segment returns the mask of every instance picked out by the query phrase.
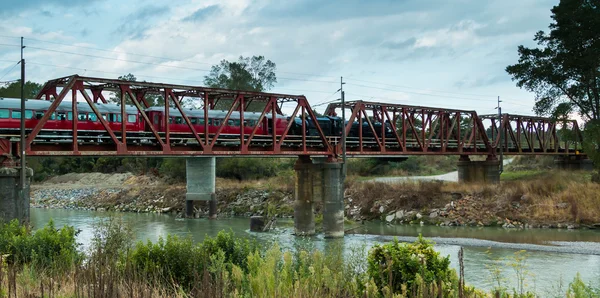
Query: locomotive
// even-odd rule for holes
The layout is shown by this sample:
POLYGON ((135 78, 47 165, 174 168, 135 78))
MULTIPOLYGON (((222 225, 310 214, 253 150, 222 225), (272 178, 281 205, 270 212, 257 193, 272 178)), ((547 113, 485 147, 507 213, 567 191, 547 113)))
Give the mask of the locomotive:
MULTIPOLYGON (((77 102, 77 116, 72 113, 72 102, 62 101, 50 117, 38 135, 71 135, 73 127, 73 118, 77 118, 77 129, 79 137, 91 137, 106 136, 106 131, 97 116, 86 102, 77 102)), ((239 137, 242 128, 240 111, 233 111, 225 124, 224 119, 229 111, 217 110, 208 110, 208 119, 204 119, 204 111, 196 109, 183 110, 198 134, 204 134, 207 126, 209 134, 215 134, 222 124, 221 136, 235 135, 239 137)), ((126 115, 122 117, 120 105, 98 103, 94 105, 108 125, 116 134, 120 133, 123 120, 128 135, 144 137, 148 135, 151 130, 135 106, 125 106, 126 115)), ((292 118, 282 115, 276 115, 274 128, 271 121, 273 116, 268 112, 259 123, 261 113, 253 112, 243 112, 244 124, 244 134, 250 135, 257 126, 256 136, 272 135, 274 130, 276 135, 282 135, 291 120, 289 135, 301 135, 303 126, 300 117, 292 118)), ((189 135, 190 129, 178 109, 170 108, 168 121, 164 116, 164 107, 149 107, 144 110, 149 119, 157 131, 162 134, 166 132, 167 126, 173 139, 177 141, 177 135, 189 135)), ((15 136, 19 135, 21 114, 20 99, 10 98, 0 98, 0 136, 15 136)), ((25 121, 25 130, 32 130, 49 109, 51 102, 43 100, 26 100, 25 121)), ((321 116, 316 119, 325 136, 340 137, 343 130, 343 124, 348 125, 340 117, 321 116)), ((348 137, 359 137, 359 125, 363 125, 363 137, 373 137, 373 133, 366 121, 361 124, 353 122, 348 137)), ((307 119, 304 126, 307 136, 319 136, 318 131, 313 119, 307 119)), ((393 130, 388 122, 385 122, 385 137, 393 137, 393 130)), ((374 121, 373 125, 378 136, 381 137, 381 123, 374 121)))

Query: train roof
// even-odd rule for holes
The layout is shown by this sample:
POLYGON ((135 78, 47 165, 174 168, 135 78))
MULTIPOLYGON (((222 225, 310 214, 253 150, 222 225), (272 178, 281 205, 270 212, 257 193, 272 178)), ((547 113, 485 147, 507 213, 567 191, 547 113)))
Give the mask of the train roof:
MULTIPOLYGON (((208 110, 209 119, 210 118, 224 119, 228 112, 224 110, 208 110)), ((188 116, 203 118, 204 116, 204 109, 189 109, 184 109, 185 114, 188 116)), ((257 112, 244 112, 244 119, 249 120, 259 120, 261 113, 257 112)), ((170 116, 182 116, 178 109, 170 108, 169 113, 170 116)), ((165 107, 151 107, 145 110, 150 111, 163 112, 165 107)), ((233 111, 230 116, 230 119, 240 119, 240 115, 239 111, 233 111)), ((286 117, 282 115, 276 115, 276 118, 285 119, 286 117)), ((268 113, 264 116, 269 119, 271 118, 271 113, 268 113)))
MULTIPOLYGON (((52 103, 51 101, 35 99, 27 99, 25 103, 26 109, 35 110, 47 110, 52 103)), ((0 98, 0 108, 16 109, 20 110, 21 99, 15 98, 0 98)), ((100 113, 121 113, 121 106, 114 104, 110 104, 96 103, 95 105, 100 113)), ((57 111, 62 112, 67 112, 72 110, 72 101, 62 101, 57 108, 57 111)), ((78 111, 92 113, 93 111, 87 102, 78 102, 78 111)), ((138 112, 137 107, 130 105, 126 105, 126 113, 131 114, 137 114, 138 112)))
MULTIPOLYGON (((35 99, 26 99, 25 105, 26 109, 35 110, 47 110, 52 103, 51 101, 35 99)), ((21 106, 21 99, 17 98, 0 98, 0 108, 15 109, 20 110, 21 106)), ((114 113, 119 114, 121 111, 121 106, 119 105, 108 103, 109 104, 97 103, 95 105, 100 113, 114 113)), ((187 109, 183 109, 186 115, 194 117, 203 118, 205 112, 201 109, 187 109)), ((223 119, 227 115, 228 111, 220 110, 208 110, 209 118, 218 118, 223 119)), ((57 108, 57 111, 62 112, 67 112, 72 110, 72 101, 62 101, 57 108)), ((93 111, 87 102, 78 102, 78 111, 92 113, 93 111)), ((261 114, 258 112, 244 112, 244 119, 251 120, 258 120, 261 114)), ((138 114, 138 111, 136 107, 131 105, 126 105, 126 112, 129 114, 138 114)), ((182 116, 178 109, 170 108, 168 113, 172 116, 182 116)), ((164 111, 164 107, 151 107, 144 110, 147 111, 156 111, 160 112, 164 111)), ((233 111, 229 119, 240 119, 240 113, 237 111, 233 111)), ((279 114, 275 117, 282 119, 286 119, 287 117, 279 114)), ((268 119, 271 118, 272 113, 268 113, 264 116, 268 119)))

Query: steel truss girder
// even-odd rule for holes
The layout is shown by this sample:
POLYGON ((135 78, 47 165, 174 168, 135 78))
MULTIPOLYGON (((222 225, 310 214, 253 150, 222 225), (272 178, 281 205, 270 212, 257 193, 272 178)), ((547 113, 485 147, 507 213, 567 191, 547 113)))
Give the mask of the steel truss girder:
MULTIPOLYGON (((48 81, 37 95, 38 99, 52 100, 50 107, 34 128, 27 135, 25 152, 29 155, 64 155, 68 156, 91 155, 137 156, 144 155, 156 156, 233 155, 326 155, 333 156, 335 151, 316 121, 316 117, 305 96, 243 91, 145 82, 136 82, 87 77, 71 76, 48 81), (217 141, 222 136, 222 132, 233 112, 245 112, 250 102, 261 102, 265 104, 257 123, 269 123, 273 133, 269 133, 270 147, 257 147, 253 143, 259 132, 259 125, 255 125, 251 133, 245 133, 244 113, 240 113, 240 132, 237 139, 232 139, 231 134, 227 136, 230 143, 238 142, 238 146, 224 146, 217 141), (68 146, 41 144, 35 143, 37 138, 53 112, 70 93, 73 112, 71 137, 72 142, 68 146), (216 133, 199 134, 184 111, 182 103, 185 96, 199 98, 202 102, 203 117, 208 120, 208 112, 215 104, 218 99, 233 97, 234 101, 228 110, 224 120, 218 127, 216 133), (169 108, 175 108, 180 112, 183 122, 189 130, 188 134, 196 143, 189 146, 175 146, 171 141, 174 135, 169 130, 169 125, 165 125, 164 131, 159 131, 144 110, 149 106, 146 95, 160 95, 164 98, 163 121, 168 124, 169 108), (111 140, 110 144, 102 145, 79 144, 77 126, 77 108, 78 96, 82 96, 86 104, 90 107, 111 140), (127 115, 125 110, 126 104, 132 104, 136 108, 140 118, 158 146, 133 146, 127 142, 128 134, 126 127, 127 115), (99 101, 106 103, 103 91, 120 92, 121 119, 120 129, 116 130, 103 118, 96 105, 99 101), (302 144, 291 148, 283 146, 291 139, 289 133, 293 120, 297 115, 298 111, 302 111, 300 117, 304 120, 311 119, 316 125, 318 137, 311 139, 311 144, 307 146, 307 134, 304 128, 300 137, 302 144), (295 105, 295 111, 283 133, 277 134, 277 116, 281 116, 281 108, 284 104, 295 105)), ((209 132, 208 121, 204 121, 204 132, 209 132)))
MULTIPOLYGON (((341 102, 330 104, 327 108, 325 114, 331 116, 338 116, 337 110, 344 108, 351 111, 349 120, 344 129, 348 140, 354 121, 358 121, 358 146, 346 146, 349 153, 374 155, 378 154, 421 155, 442 155, 455 154, 462 155, 469 154, 494 155, 495 153, 485 132, 485 128, 475 111, 469 111, 439 108, 361 101, 346 102, 343 108, 341 102), (375 140, 376 146, 365 147, 364 131, 363 125, 375 140), (374 122, 382 123, 382 119, 385 125, 381 125, 381 131, 376 131, 374 122), (386 134, 386 125, 389 125, 392 131, 386 134)), ((336 148, 337 152, 341 152, 341 143, 336 148)))
POLYGON ((564 119, 556 119, 543 117, 520 115, 506 114, 502 114, 500 119, 498 115, 482 115, 481 119, 490 124, 492 144, 497 150, 501 147, 505 154, 551 154, 564 155, 581 154, 583 139, 581 131, 576 120, 564 119), (500 144, 500 130, 503 134, 503 138, 502 147, 500 144))

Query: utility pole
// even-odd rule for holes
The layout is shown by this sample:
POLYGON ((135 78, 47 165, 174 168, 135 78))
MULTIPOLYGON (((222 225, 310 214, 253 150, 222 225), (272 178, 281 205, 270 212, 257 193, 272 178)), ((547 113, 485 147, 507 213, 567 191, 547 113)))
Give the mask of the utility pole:
POLYGON ((343 81, 343 77, 340 77, 340 90, 341 94, 342 116, 342 134, 341 138, 342 146, 342 155, 343 167, 343 171, 344 177, 346 174, 346 133, 345 112, 345 94, 343 90, 343 85, 345 84, 343 81))
POLYGON ((504 130, 502 126, 502 115, 500 103, 501 103, 500 96, 498 96, 497 107, 498 111, 499 127, 498 131, 499 141, 499 147, 500 153, 499 151, 500 158, 499 173, 501 174, 503 171, 503 142, 504 137, 503 134, 504 130))
POLYGON ((26 142, 25 137, 25 96, 24 92, 25 78, 25 61, 23 56, 24 48, 23 41, 23 37, 21 37, 21 58, 20 62, 21 66, 21 108, 20 131, 20 150, 21 156, 20 161, 21 169, 20 178, 21 194, 23 195, 25 191, 26 185, 26 165, 25 146, 26 142))

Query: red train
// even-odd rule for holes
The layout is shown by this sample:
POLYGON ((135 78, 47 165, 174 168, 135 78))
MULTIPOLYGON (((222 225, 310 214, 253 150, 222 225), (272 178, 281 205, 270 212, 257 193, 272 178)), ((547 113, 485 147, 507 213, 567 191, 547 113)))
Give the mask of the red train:
MULTIPOLYGON (((106 136, 106 131, 96 115, 86 102, 78 102, 77 115, 72 113, 72 102, 62 101, 45 125, 39 135, 71 135, 74 116, 78 119, 77 126, 78 136, 106 136)), ((118 134, 121 130, 121 122, 126 120, 126 128, 128 135, 145 134, 151 131, 136 108, 132 106, 126 106, 126 117, 122 118, 120 105, 97 103, 96 107, 114 132, 118 134)), ((164 107, 149 107, 145 111, 154 126, 160 133, 165 133, 167 124, 173 139, 177 139, 178 134, 183 135, 192 133, 179 111, 173 108, 169 109, 169 120, 164 119, 164 107)), ((0 135, 11 135, 15 136, 19 134, 21 113, 20 99, 8 98, 0 98, 0 135)), ((226 117, 227 111, 212 110, 208 111, 208 119, 204 119, 204 111, 190 109, 185 111, 185 115, 189 118, 197 133, 201 134, 205 133, 205 124, 207 120, 209 134, 216 133, 226 117)), ((256 135, 272 135, 273 128, 271 121, 272 116, 269 112, 259 124, 260 113, 252 112, 244 112, 244 130, 246 134, 251 134, 255 127, 259 126, 256 135)), ((52 102, 43 100, 27 100, 25 114, 26 121, 25 125, 27 130, 33 129, 48 110, 52 102)), ((235 135, 239 137, 241 126, 240 112, 233 112, 221 131, 221 135, 235 135)), ((277 115, 275 123, 275 133, 279 135, 284 133, 289 121, 286 116, 277 115)))

